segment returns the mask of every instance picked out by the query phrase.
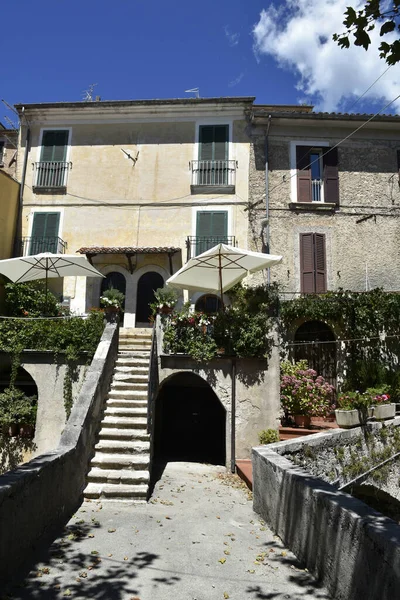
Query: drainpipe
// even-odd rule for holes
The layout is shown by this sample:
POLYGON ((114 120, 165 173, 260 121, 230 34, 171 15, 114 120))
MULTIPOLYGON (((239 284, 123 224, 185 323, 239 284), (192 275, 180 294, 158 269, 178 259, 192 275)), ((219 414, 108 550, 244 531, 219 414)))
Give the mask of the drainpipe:
MULTIPOLYGON (((30 142, 31 132, 29 124, 28 123, 25 142, 25 148, 23 166, 19 194, 19 201, 17 217, 17 221, 16 232, 14 240, 14 249, 13 253, 14 257, 19 256, 19 242, 18 235, 21 230, 22 232, 22 219, 23 199, 23 195, 25 183, 29 150, 29 146, 30 142)), ((24 112, 24 107, 22 107, 22 112, 24 112)), ((22 126, 21 129, 22 132, 22 126)))
MULTIPOLYGON (((268 122, 266 130, 265 149, 265 186, 266 208, 266 216, 265 220, 266 224, 266 242, 265 244, 267 253, 270 253, 270 238, 269 215, 269 176, 268 153, 268 137, 271 124, 272 117, 270 114, 268 117, 268 122)), ((270 284, 270 267, 267 270, 267 279, 268 287, 270 284)))
POLYGON ((235 474, 235 455, 236 451, 235 446, 235 434, 236 406, 236 358, 232 358, 231 383, 231 472, 235 474))

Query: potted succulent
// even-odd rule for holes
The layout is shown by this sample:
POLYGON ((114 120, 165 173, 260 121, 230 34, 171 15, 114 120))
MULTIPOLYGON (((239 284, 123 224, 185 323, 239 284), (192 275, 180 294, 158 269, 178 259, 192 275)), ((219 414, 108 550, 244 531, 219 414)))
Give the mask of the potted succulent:
POLYGON ((334 408, 333 402, 335 389, 321 376, 319 376, 315 370, 309 369, 306 360, 302 360, 293 364, 289 361, 284 361, 281 365, 281 405, 287 418, 289 413, 294 419, 297 426, 304 427, 309 427, 311 422, 311 417, 324 417, 329 415, 334 408))
POLYGON ((116 323, 118 319, 118 315, 122 308, 125 296, 122 292, 115 288, 111 287, 103 292, 103 293, 100 297, 100 304, 104 309, 107 322, 116 323))
POLYGON ((372 396, 367 392, 362 393, 358 391, 350 391, 339 394, 335 414, 337 423, 340 428, 350 428, 364 424, 367 420, 372 400, 372 396))
POLYGON ((378 420, 383 420, 390 419, 395 417, 396 409, 396 404, 391 402, 390 395, 388 392, 389 386, 385 385, 378 388, 368 388, 366 393, 369 393, 371 397, 371 405, 369 411, 370 416, 378 420))

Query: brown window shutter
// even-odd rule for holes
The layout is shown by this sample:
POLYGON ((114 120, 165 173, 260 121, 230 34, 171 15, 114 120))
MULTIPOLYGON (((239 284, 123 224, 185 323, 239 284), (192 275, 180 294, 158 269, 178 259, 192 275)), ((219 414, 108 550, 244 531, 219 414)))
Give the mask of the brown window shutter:
POLYGON ((296 146, 296 151, 297 184, 297 202, 311 202, 311 178, 310 157, 309 155, 311 148, 306 146, 296 146))
POLYGON ((300 265, 301 287, 301 293, 311 293, 315 292, 315 279, 314 274, 315 270, 314 265, 314 234, 310 233, 300 234, 300 265))
POLYGON ((324 173, 324 200, 328 203, 339 204, 339 190, 338 167, 338 153, 337 148, 333 148, 323 157, 324 173))
POLYGON ((314 236, 315 267, 315 293, 323 293, 327 291, 326 278, 326 259, 325 234, 319 234, 315 233, 314 236))

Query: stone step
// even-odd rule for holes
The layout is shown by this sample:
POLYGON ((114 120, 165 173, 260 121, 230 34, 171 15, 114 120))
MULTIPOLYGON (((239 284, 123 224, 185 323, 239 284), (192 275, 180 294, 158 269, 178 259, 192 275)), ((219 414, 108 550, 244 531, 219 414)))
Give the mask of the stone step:
POLYGON ((127 345, 130 345, 134 347, 142 347, 146 349, 151 347, 151 340, 149 339, 142 338, 128 337, 124 337, 119 339, 119 347, 123 347, 127 345))
POLYGON ((141 430, 147 432, 147 418, 142 417, 120 416, 111 414, 103 418, 102 425, 104 427, 111 428, 128 429, 141 430))
POLYGON ((107 397, 110 399, 127 399, 147 400, 147 389, 135 390, 120 390, 111 388, 109 392, 107 397))
POLYGON ((136 368, 129 368, 129 367, 122 370, 119 368, 114 370, 113 378, 113 382, 117 383, 118 382, 140 383, 147 384, 148 382, 148 367, 136 368))
POLYGON ((149 361, 145 359, 140 359, 134 360, 125 359, 125 361, 119 364, 116 363, 116 365, 114 368, 114 375, 124 375, 135 374, 143 376, 144 375, 148 376, 149 361))
POLYGON ((95 449, 96 452, 101 452, 109 454, 115 453, 120 454, 142 454, 149 453, 150 447, 149 441, 132 440, 128 440, 102 439, 96 444, 95 449))
POLYGON ((124 390, 131 391, 147 391, 148 386, 148 382, 144 381, 136 382, 115 380, 115 377, 110 387, 111 391, 120 391, 124 390))
MULTIPOLYGON (((128 364, 135 364, 130 361, 134 360, 139 360, 144 359, 146 362, 146 364, 149 364, 150 358, 150 351, 140 350, 132 350, 124 349, 122 352, 119 348, 116 364, 124 364, 119 361, 122 359, 129 359, 128 364)), ((125 364, 127 364, 127 361, 125 360, 125 364)))
POLYGON ((111 469, 115 470, 120 469, 127 469, 144 470, 148 469, 150 462, 149 454, 121 454, 113 453, 109 454, 98 452, 91 461, 91 467, 95 467, 105 469, 111 469))
POLYGON ((99 498, 103 499, 116 500, 120 499, 127 500, 132 500, 139 499, 144 501, 147 497, 148 485, 146 484, 133 485, 119 484, 114 485, 107 483, 89 483, 84 492, 84 496, 89 499, 94 499, 99 498))
POLYGON ((128 484, 136 484, 149 483, 150 475, 148 470, 112 469, 107 469, 93 468, 88 475, 88 482, 106 483, 119 484, 119 483, 128 484))
POLYGON ((114 416, 129 417, 134 419, 136 417, 143 417, 143 418, 147 416, 147 408, 139 407, 140 408, 132 407, 134 408, 118 407, 107 407, 105 411, 105 417, 114 416))
POLYGON ((120 398, 122 399, 116 398, 118 399, 111 398, 106 401, 106 406, 112 408, 122 407, 129 408, 144 408, 147 412, 147 401, 140 399, 126 399, 120 398))
POLYGON ((114 440, 118 439, 125 440, 148 441, 150 440, 150 435, 144 430, 140 430, 125 428, 120 428, 112 427, 114 428, 105 427, 100 430, 99 436, 100 440, 110 439, 114 440))

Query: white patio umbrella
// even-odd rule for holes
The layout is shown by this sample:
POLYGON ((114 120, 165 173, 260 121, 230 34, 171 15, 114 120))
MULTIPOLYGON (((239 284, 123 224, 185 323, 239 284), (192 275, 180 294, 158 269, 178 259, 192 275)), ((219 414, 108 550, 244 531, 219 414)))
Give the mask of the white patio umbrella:
POLYGON ((61 278, 67 276, 104 277, 96 268, 91 265, 85 256, 81 256, 47 253, 35 254, 37 255, 19 257, 0 261, 0 274, 3 274, 15 283, 19 283, 42 279, 46 279, 46 299, 48 290, 48 278, 61 278))
POLYGON ((222 294, 231 288, 249 274, 272 266, 282 261, 282 256, 253 252, 230 246, 221 243, 201 254, 193 258, 171 277, 166 282, 169 286, 180 289, 189 289, 195 291, 206 291, 220 293, 222 301, 222 294))

